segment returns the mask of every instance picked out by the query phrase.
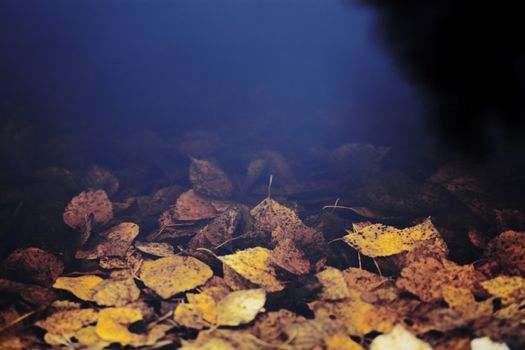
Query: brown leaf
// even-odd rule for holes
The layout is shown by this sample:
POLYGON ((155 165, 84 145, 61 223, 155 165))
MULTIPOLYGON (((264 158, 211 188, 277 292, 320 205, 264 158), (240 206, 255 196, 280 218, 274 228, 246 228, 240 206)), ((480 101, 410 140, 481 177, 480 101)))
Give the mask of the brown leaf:
POLYGON ((272 252, 272 262, 276 265, 293 274, 299 275, 303 275, 309 273, 311 266, 309 261, 305 258, 304 253, 295 246, 293 240, 289 239, 284 239, 279 241, 276 248, 272 252))
POLYGON ((85 225, 87 218, 91 215, 93 215, 94 224, 104 224, 110 221, 113 217, 113 212, 112 205, 105 191, 101 190, 89 190, 81 193, 72 199, 66 207, 63 216, 64 221, 69 227, 78 229, 85 225))
POLYGON ((39 248, 31 247, 17 250, 9 255, 5 262, 6 269, 14 273, 18 276, 28 281, 37 283, 43 285, 51 285, 64 270, 64 263, 54 255, 47 252, 39 248))
POLYGON ((137 224, 129 222, 124 222, 100 234, 102 241, 92 248, 90 249, 77 251, 75 257, 78 259, 95 259, 107 256, 118 256, 123 257, 131 246, 134 239, 139 233, 139 227, 137 224))
POLYGON ((193 185, 195 192, 208 196, 221 199, 227 199, 232 195, 233 189, 233 185, 223 170, 214 163, 208 160, 204 160, 193 158, 191 158, 190 172, 189 177, 193 185))
POLYGON ((103 190, 110 195, 114 194, 118 191, 119 187, 119 182, 117 178, 108 170, 102 167, 98 166, 91 166, 88 170, 84 176, 81 181, 83 187, 89 190, 96 190, 98 189, 103 190))
POLYGON ((485 254, 488 258, 493 260, 498 263, 498 267, 507 274, 512 275, 520 275, 525 278, 525 232, 507 231, 502 233, 488 243, 485 254))
POLYGON ((162 213, 159 222, 160 227, 166 227, 178 224, 179 221, 188 221, 190 222, 200 220, 214 218, 218 213, 218 212, 210 200, 194 192, 194 190, 189 190, 180 195, 177 200, 175 205, 162 213))

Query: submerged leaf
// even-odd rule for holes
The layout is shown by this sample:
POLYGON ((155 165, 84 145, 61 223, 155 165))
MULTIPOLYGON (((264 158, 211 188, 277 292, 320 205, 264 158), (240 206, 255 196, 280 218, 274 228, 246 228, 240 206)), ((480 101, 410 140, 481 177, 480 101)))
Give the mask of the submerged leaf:
POLYGON ((85 276, 73 277, 61 277, 57 279, 53 287, 57 289, 63 289, 68 291, 75 295, 78 298, 85 301, 92 301, 94 292, 97 285, 104 281, 101 277, 94 275, 83 275, 85 276))
POLYGON ((78 250, 75 256, 78 259, 95 259, 107 256, 118 256, 122 257, 125 256, 133 241, 139 233, 139 227, 137 224, 129 222, 124 222, 100 234, 102 241, 92 248, 87 250, 78 250))
POLYGON ((224 326, 236 326, 247 323, 252 321, 258 313, 262 310, 266 300, 266 294, 264 289, 254 289, 250 290, 233 291, 229 294, 217 304, 217 324, 224 326))
POLYGON ((236 252, 235 254, 220 256, 219 258, 222 262, 244 278, 253 283, 262 287, 268 292, 273 292, 281 290, 284 288, 284 284, 276 278, 276 272, 271 263, 271 251, 261 247, 256 247, 236 252))
POLYGON ((131 277, 126 279, 112 279, 106 280, 96 285, 93 290, 93 294, 92 298, 97 304, 107 306, 123 306, 137 300, 140 295, 140 291, 131 277))
POLYGON ((419 339, 410 333, 400 325, 396 325, 388 334, 381 335, 375 338, 372 343, 370 347, 371 350, 432 350, 431 346, 423 341, 419 339))
POLYGON ((190 172, 189 177, 195 191, 196 192, 204 195, 222 199, 225 199, 231 196, 233 191, 233 185, 223 170, 211 161, 193 158, 191 158, 190 172))
POLYGON ((146 286, 152 289, 160 296, 165 299, 169 298, 174 295, 197 287, 203 284, 213 276, 212 270, 204 263, 192 257, 175 256, 171 256, 152 261, 145 261, 142 266, 140 273, 140 278, 146 286))
POLYGON ((105 191, 101 190, 89 190, 81 193, 72 199, 66 207, 63 216, 64 221, 70 228, 81 228, 86 222, 87 218, 91 215, 93 215, 94 224, 104 224, 110 221, 113 217, 113 212, 112 205, 105 191))
POLYGON ((51 315, 44 320, 39 321, 35 324, 39 327, 44 329, 48 332, 57 335, 61 335, 65 336, 80 329, 85 326, 93 323, 97 321, 98 317, 97 311, 90 309, 73 309, 55 313, 51 315))
POLYGON ((120 343, 121 345, 136 344, 140 344, 144 342, 147 337, 143 334, 139 334, 130 332, 128 327, 133 323, 143 319, 142 313, 138 310, 134 308, 124 307, 118 308, 108 308, 100 310, 98 321, 96 327, 96 334, 102 339, 106 341, 120 343))
POLYGON ((401 229, 380 224, 374 224, 355 229, 355 232, 350 232, 342 239, 363 254, 370 257, 388 256, 412 250, 419 244, 426 241, 433 245, 439 246, 446 251, 446 246, 430 219, 426 219, 423 223, 409 228, 401 229))
POLYGON ((521 277, 500 276, 493 279, 481 282, 482 287, 488 291, 492 295, 501 298, 504 305, 506 305, 517 302, 525 300, 525 279, 521 277))
POLYGON ((16 272, 18 276, 30 281, 44 285, 49 285, 53 283, 59 275, 64 271, 64 263, 54 255, 39 248, 31 247, 29 248, 20 249, 11 253, 5 261, 5 268, 13 272, 16 272))

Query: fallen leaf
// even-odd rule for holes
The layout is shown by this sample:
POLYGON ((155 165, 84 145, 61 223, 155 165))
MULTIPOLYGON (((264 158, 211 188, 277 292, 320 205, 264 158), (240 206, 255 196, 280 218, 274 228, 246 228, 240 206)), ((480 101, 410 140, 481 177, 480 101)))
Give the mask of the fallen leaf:
POLYGON ((152 289, 160 296, 165 299, 169 298, 174 295, 197 287, 203 284, 212 277, 213 273, 211 269, 204 263, 192 257, 180 256, 171 256, 152 261, 145 261, 142 266, 140 273, 140 278, 146 286, 152 289))
POLYGON ((94 301, 99 305, 108 306, 123 306, 139 299, 140 291, 131 277, 126 279, 111 279, 105 280, 99 283, 93 288, 92 299, 94 301))
POLYGON ((311 266, 309 261, 305 258, 304 253, 295 246, 294 242, 290 239, 284 239, 279 241, 277 245, 272 252, 272 263, 293 274, 299 275, 303 275, 309 273, 311 266))
POLYGON ((319 296, 319 300, 332 301, 344 299, 351 296, 350 290, 349 290, 343 274, 340 270, 332 267, 328 267, 322 271, 317 273, 316 276, 319 281, 323 286, 323 290, 321 295, 319 296))
POLYGON ((502 233, 487 244, 485 255, 490 259, 497 262, 499 269, 510 275, 520 275, 525 278, 525 254, 523 253, 525 250, 525 232, 507 231, 502 233))
POLYGON ((200 332, 196 339, 192 342, 183 340, 181 350, 235 350, 239 349, 246 350, 261 350, 261 346, 265 344, 259 339, 247 332, 238 330, 236 331, 223 329, 217 330, 211 333, 207 332, 200 332))
POLYGON ((175 225, 180 221, 194 221, 213 218, 219 213, 216 208, 212 203, 212 201, 198 194, 192 189, 181 194, 178 198, 175 205, 162 213, 159 222, 160 227, 166 227, 175 225))
POLYGON ((217 304, 217 324, 223 326, 236 326, 247 323, 252 321, 258 313, 262 310, 266 300, 266 294, 264 289, 254 289, 250 290, 233 291, 229 294, 217 304))
POLYGON ((343 237, 343 240, 361 253, 370 257, 389 256, 413 250, 419 244, 426 241, 446 251, 447 251, 446 245, 439 234, 439 233, 432 223, 430 219, 426 219, 423 223, 409 228, 401 229, 380 224, 374 224, 359 228, 343 237))
POLYGON ((235 233, 238 231, 243 215, 244 208, 240 206, 232 206, 216 217, 196 234, 187 245, 192 248, 200 248, 198 247, 213 248, 233 238, 235 233))
POLYGON ((87 218, 91 215, 93 215, 94 224, 104 224, 110 221, 113 217, 113 212, 112 205, 105 191, 101 190, 89 190, 81 193, 72 199, 66 207, 63 216, 65 224, 72 228, 80 228, 85 225, 87 218))
POLYGON ((285 309, 281 309, 279 310, 265 313, 256 319, 253 329, 255 335, 266 342, 272 344, 281 343, 285 336, 285 328, 297 322, 301 322, 305 320, 305 318, 285 309))
POLYGON ((170 256, 175 254, 173 246, 167 243, 161 242, 135 242, 134 246, 138 250, 144 253, 155 256, 160 257, 165 257, 170 256))
POLYGON ((133 241, 139 233, 139 227, 137 224, 129 222, 124 222, 100 234, 100 237, 102 241, 92 248, 90 249, 77 251, 75 257, 78 259, 96 259, 107 256, 118 256, 122 257, 125 256, 133 241))
POLYGON ((207 328, 217 323, 218 312, 216 300, 211 296, 205 293, 195 294, 187 293, 188 303, 182 303, 177 306, 174 313, 174 321, 187 328, 202 329, 207 328))
POLYGON ((381 335, 375 338, 372 342, 370 348, 372 350, 432 350, 431 346, 423 341, 419 339, 410 333, 400 325, 396 325, 388 334, 381 335))
POLYGON ((198 159, 191 157, 191 161, 189 177, 195 191, 196 192, 204 195, 221 199, 229 198, 232 194, 233 190, 233 185, 223 170, 216 164, 208 160, 198 159))
POLYGON ((500 276, 493 279, 481 282, 481 286, 486 290, 492 295, 501 298, 503 305, 507 305, 521 301, 525 299, 525 279, 521 277, 516 276, 512 277, 508 276, 500 276))
POLYGON ((119 182, 117 178, 108 170, 99 166, 91 166, 87 171, 81 181, 83 187, 89 190, 103 190, 110 195, 114 194, 118 191, 119 187, 119 182))
POLYGON ((443 298, 443 286, 450 286, 472 290, 481 277, 474 269, 473 265, 465 265, 461 266, 447 260, 443 260, 432 257, 425 257, 413 262, 401 270, 401 275, 396 282, 396 286, 418 296, 422 300, 428 302, 438 301, 443 298))
POLYGON ((474 350, 510 350, 510 348, 504 343, 498 343, 493 341, 488 337, 482 337, 484 338, 480 338, 472 339, 471 344, 471 349, 474 350))
POLYGON ((59 277, 54 284, 53 287, 57 289, 62 289, 66 290, 70 292, 78 298, 85 301, 93 301, 93 294, 96 286, 104 281, 101 277, 94 275, 83 275, 85 276, 73 277, 59 277))
POLYGON ((56 335, 67 336, 83 327, 96 322, 98 318, 98 312, 92 309, 73 309, 54 313, 44 320, 37 321, 36 324, 39 327, 44 329, 48 332, 56 335))
POLYGON ((64 271, 64 263, 54 255, 38 248, 31 247, 17 250, 10 254, 5 261, 5 268, 9 271, 14 273, 25 280, 43 285, 49 285, 53 283, 59 275, 64 271))
POLYGON ((364 350, 359 344, 354 341, 347 335, 342 332, 331 335, 325 336, 323 340, 327 350, 364 350))
POLYGON ((142 344, 146 339, 146 335, 137 333, 133 333, 129 331, 129 326, 135 322, 140 321, 143 319, 142 313, 138 309, 127 307, 116 307, 114 308, 110 308, 102 309, 99 313, 98 321, 96 327, 96 333, 101 339, 111 343, 120 343, 121 345, 136 344, 142 344))
POLYGON ((276 272, 271 263, 272 259, 271 251, 261 247, 256 247, 240 251, 230 255, 220 256, 219 258, 222 262, 244 278, 250 282, 262 287, 268 292, 273 292, 282 290, 285 285, 276 278, 276 272))

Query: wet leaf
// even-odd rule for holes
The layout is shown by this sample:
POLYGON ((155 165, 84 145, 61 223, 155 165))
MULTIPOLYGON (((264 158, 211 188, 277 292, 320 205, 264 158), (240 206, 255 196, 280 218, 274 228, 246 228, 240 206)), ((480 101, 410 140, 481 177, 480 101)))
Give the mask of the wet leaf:
POLYGON ((191 248, 205 247, 210 248, 215 247, 233 238, 235 233, 237 232, 242 219, 244 209, 239 206, 232 206, 215 218, 197 233, 188 244, 191 248))
POLYGON ((504 305, 506 305, 521 301, 525 299, 525 279, 521 277, 500 276, 493 279, 481 282, 482 287, 488 291, 492 295, 500 298, 504 305))
POLYGON ((266 292, 262 289, 254 289, 250 290, 233 291, 229 294, 217 304, 217 324, 225 326, 236 326, 247 323, 252 321, 258 313, 262 310, 266 300, 266 292))
POLYGON ((85 276, 73 277, 61 277, 57 279, 53 287, 57 289, 62 289, 66 290, 70 292, 78 298, 85 301, 93 301, 93 294, 97 285, 104 281, 103 279, 98 276, 94 275, 83 275, 85 276))
POLYGON ((471 349, 474 350, 510 350, 510 348, 504 343, 500 343, 492 341, 489 337, 485 337, 481 338, 477 338, 472 340, 471 343, 471 349))
POLYGON ((160 296, 165 299, 169 298, 174 295, 197 287, 203 284, 212 277, 213 273, 211 269, 204 263, 192 257, 175 256, 171 256, 152 261, 145 261, 140 272, 140 278, 146 286, 152 289, 160 296))
POLYGON ((507 231, 502 233, 488 243, 485 254, 489 258, 497 263, 500 269, 512 275, 520 275, 525 278, 525 254, 523 253, 525 250, 525 232, 507 231))
POLYGON ((170 256, 175 254, 173 246, 167 243, 161 242, 135 242, 135 248, 140 251, 144 253, 159 257, 165 257, 170 256))
POLYGON ((9 271, 26 280, 44 285, 49 285, 53 283, 59 275, 64 271, 64 263, 54 255, 38 248, 31 247, 29 248, 20 249, 11 253, 5 261, 5 268, 9 271))
POLYGON ((113 217, 113 212, 112 205, 105 191, 101 190, 90 191, 81 192, 81 193, 72 199, 66 207, 63 216, 64 221, 70 228, 80 228, 85 225, 87 218, 91 215, 93 215, 94 224, 104 224, 110 221, 113 217))
POLYGON ((295 246, 294 242, 290 239, 286 239, 279 241, 276 247, 272 252, 272 263, 293 274, 300 275, 307 274, 310 270, 311 266, 309 261, 305 257, 304 253, 295 246))
POLYGON ((139 227, 137 224, 129 222, 124 222, 100 234, 100 239, 103 240, 91 249, 77 251, 75 257, 78 259, 95 259, 107 256, 118 256, 122 257, 125 256, 133 241, 139 233, 139 227))
POLYGON ((249 333, 244 331, 217 330, 212 333, 204 332, 200 332, 197 338, 191 342, 183 340, 181 350, 235 350, 239 349, 248 350, 259 350, 264 343, 249 333))
POLYGON ((101 339, 111 343, 112 342, 120 343, 121 345, 136 344, 142 344, 146 339, 146 335, 143 334, 133 333, 129 331, 129 326, 135 322, 143 320, 142 312, 134 308, 124 307, 120 307, 118 308, 110 308, 102 309, 99 313, 98 321, 96 327, 96 333, 101 339))
POLYGON ((324 270, 316 274, 316 276, 319 281, 323 286, 323 290, 321 295, 319 297, 320 300, 332 301, 344 299, 351 296, 351 294, 349 290, 343 274, 340 270, 332 267, 329 267, 324 270))
POLYGON ((99 305, 108 306, 123 306, 139 299, 140 291, 131 277, 126 279, 111 279, 105 280, 99 283, 93 288, 92 299, 94 301, 99 305))
POLYGON ((180 195, 177 200, 175 205, 162 213, 159 222, 160 227, 166 227, 175 225, 180 221, 194 221, 213 218, 218 214, 218 211, 212 203, 212 201, 194 192, 194 190, 189 190, 180 195))
POLYGON ((423 223, 409 228, 401 229, 380 224, 374 224, 359 228, 352 232, 350 232, 342 239, 363 254, 370 257, 389 256, 412 250, 419 244, 426 243, 426 244, 438 246, 445 251, 447 251, 446 246, 430 219, 426 219, 423 223))
POLYGON ((271 251, 267 249, 259 247, 256 247, 236 252, 235 254, 220 256, 219 258, 222 262, 244 278, 250 282, 262 287, 268 292, 273 292, 281 290, 285 287, 276 277, 276 272, 271 263, 272 259, 271 251))
POLYGON ((297 315, 290 311, 285 309, 266 313, 257 318, 253 327, 254 334, 259 338, 271 344, 277 343, 281 343, 285 336, 285 328, 297 322, 301 322, 305 320, 303 317, 297 315))
POLYGON ((118 191, 119 187, 119 182, 117 178, 108 170, 102 167, 98 166, 91 166, 88 170, 84 176, 81 181, 83 187, 89 190, 104 190, 107 194, 112 195, 118 191))
POLYGON ((381 335, 375 338, 372 343, 370 347, 371 350, 432 350, 431 346, 413 335, 405 329, 400 325, 397 325, 387 334, 381 335))
POLYGON ((229 198, 232 194, 233 190, 233 185, 223 170, 216 164, 208 160, 191 158, 191 161, 189 178, 193 185, 195 192, 208 196, 223 199, 229 198))
POLYGON ((96 322, 98 318, 98 314, 97 311, 90 309, 73 309, 60 312, 57 312, 51 315, 44 320, 36 322, 37 326, 44 329, 48 332, 56 335, 67 336, 76 331, 88 325, 96 322))
POLYGON ((218 313, 216 300, 211 296, 205 293, 195 294, 187 293, 188 303, 179 304, 175 310, 174 315, 174 320, 179 324, 187 328, 202 329, 210 327, 212 325, 217 323, 217 319, 218 313))
POLYGON ((444 286, 452 286, 458 288, 465 288, 472 291, 481 277, 474 269, 472 265, 467 265, 461 266, 449 261, 437 259, 433 257, 425 257, 421 259, 413 262, 402 270, 400 278, 397 279, 396 286, 418 296, 422 300, 428 302, 437 301, 443 298, 443 290, 444 286))

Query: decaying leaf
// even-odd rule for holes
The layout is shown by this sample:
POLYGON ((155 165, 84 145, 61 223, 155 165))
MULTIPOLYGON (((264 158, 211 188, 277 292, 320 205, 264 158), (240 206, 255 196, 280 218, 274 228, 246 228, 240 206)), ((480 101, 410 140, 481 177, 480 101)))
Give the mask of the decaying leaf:
POLYGON ((429 218, 422 223, 409 228, 401 229, 380 224, 374 224, 359 228, 352 232, 350 232, 342 239, 363 254, 370 257, 389 256, 412 250, 419 244, 426 241, 432 245, 438 246, 445 251, 447 251, 446 245, 429 218))
POLYGON ((92 299, 94 301, 99 305, 108 306, 123 306, 139 299, 140 291, 132 278, 127 278, 125 279, 111 279, 105 280, 99 283, 93 288, 92 299))
POLYGON ((525 299, 525 279, 517 276, 513 277, 505 276, 500 276, 493 279, 481 282, 482 287, 488 291, 492 295, 501 298, 502 304, 507 305, 521 301, 525 299))
POLYGON ((396 282, 396 286, 418 296, 422 300, 427 302, 438 301, 443 298, 443 286, 452 286, 458 288, 465 288, 469 290, 473 290, 476 284, 481 279, 480 274, 475 271, 473 265, 467 265, 461 266, 447 260, 442 260, 431 257, 425 257, 413 262, 402 270, 401 275, 396 282))
POLYGON ((282 308, 281 310, 268 312, 264 314, 256 320, 253 329, 255 336, 271 344, 280 343, 285 336, 285 332, 284 329, 294 323, 305 321, 304 317, 299 316, 291 311, 282 308))
POLYGON ((226 265, 247 280, 263 288, 268 292, 273 292, 281 290, 284 288, 284 284, 276 278, 276 272, 271 263, 272 259, 271 251, 267 249, 259 247, 256 247, 236 252, 235 254, 220 256, 219 259, 226 265))
POLYGON ((218 214, 218 211, 212 203, 212 201, 198 194, 193 190, 189 190, 180 195, 177 200, 175 205, 162 213, 159 222, 160 227, 166 227, 175 225, 180 221, 194 221, 213 218, 218 214))
POLYGON ((191 161, 189 178, 193 185, 195 192, 208 196, 223 199, 230 197, 233 191, 233 185, 223 170, 211 161, 201 159, 191 158, 191 161))
POLYGON ((334 334, 323 337, 323 342, 327 350, 364 350, 361 346, 353 340, 347 335, 342 332, 334 334))
POLYGON ((250 290, 233 291, 229 294, 217 304, 217 324, 225 326, 236 326, 247 323, 252 321, 258 313, 262 310, 266 300, 266 294, 264 289, 254 289, 250 290))
POLYGON ((44 285, 49 285, 53 283, 59 275, 64 271, 64 263, 54 255, 38 248, 31 247, 29 248, 20 249, 11 253, 5 261, 5 267, 7 270, 17 274, 17 276, 29 281, 44 285))
POLYGON ((96 190, 98 189, 103 190, 110 195, 114 194, 118 191, 119 187, 119 182, 117 178, 108 170, 99 166, 91 166, 87 171, 81 181, 84 188, 91 190, 96 190))
POLYGON ((304 253, 295 246, 294 242, 290 239, 284 239, 279 241, 276 247, 272 252, 272 262, 276 265, 293 274, 300 275, 307 274, 310 270, 311 265, 309 261, 305 258, 304 253))
POLYGON ((170 256, 175 254, 173 246, 167 243, 163 242, 135 242, 135 248, 140 251, 144 253, 159 257, 165 257, 170 256))
POLYGON ((525 254, 523 253, 525 250, 525 232, 507 231, 502 233, 488 243, 486 250, 486 256, 497 263, 500 269, 504 271, 508 274, 525 276, 525 254))
POLYGON ((319 296, 320 300, 332 301, 344 299, 351 296, 350 290, 349 290, 343 274, 340 270, 332 267, 329 267, 324 270, 316 274, 317 278, 323 286, 323 290, 321 295, 319 296))
POLYGON ((485 337, 481 338, 477 338, 472 340, 471 343, 471 349, 474 350, 510 350, 508 346, 504 343, 500 343, 492 341, 489 337, 485 337))
POLYGON ((179 304, 175 310, 174 315, 174 320, 179 324, 187 328, 202 329, 209 327, 217 323, 217 319, 218 313, 216 300, 211 296, 205 293, 195 294, 187 293, 188 303, 179 304))
POLYGON ((264 342, 245 331, 235 331, 224 329, 220 330, 217 330, 211 333, 205 332, 200 332, 197 338, 191 342, 183 340, 181 350, 235 350, 239 349, 248 350, 260 350, 264 342))
POLYGON ((350 335, 362 336, 373 331, 384 333, 389 332, 392 328, 397 319, 397 314, 392 310, 388 308, 380 306, 376 306, 359 300, 346 299, 341 301, 333 302, 316 301, 309 304, 310 307, 315 314, 316 320, 324 320, 328 319, 333 320, 345 327, 347 331, 350 335))
POLYGON ((165 299, 169 298, 174 295, 197 287, 203 284, 212 277, 213 273, 211 269, 204 263, 192 257, 180 256, 171 256, 152 261, 145 261, 142 266, 140 273, 140 278, 146 286, 152 289, 160 296, 165 299))
POLYGON ((282 205, 270 198, 266 198, 250 211, 255 220, 254 227, 255 231, 263 233, 269 233, 273 244, 276 245, 281 241, 285 239, 292 239, 296 245, 311 246, 317 249, 323 249, 324 239, 322 234, 307 226, 302 222, 294 211, 282 205))
POLYGON ((236 231, 238 231, 243 215, 244 208, 240 206, 232 206, 216 217, 196 234, 188 243, 189 247, 194 248, 204 247, 211 248, 215 247, 233 238, 236 231))
POLYGON ((86 222, 87 218, 91 215, 93 215, 94 224, 104 224, 110 221, 113 217, 113 212, 112 205, 105 191, 101 190, 89 190, 81 193, 72 199, 66 207, 63 216, 64 221, 70 228, 81 228, 86 222))
POLYGON ((345 332, 345 328, 336 322, 329 319, 323 320, 303 320, 288 325, 284 327, 284 332, 288 339, 287 343, 295 350, 307 350, 320 348, 324 345, 324 339, 345 332))
POLYGON ((58 289, 62 289, 66 290, 70 292, 78 298, 85 301, 93 301, 93 294, 97 285, 104 281, 101 277, 94 275, 83 275, 85 276, 73 277, 61 277, 57 279, 53 286, 54 288, 58 289))
POLYGON ((54 313, 44 320, 39 321, 35 324, 41 328, 52 334, 66 336, 82 328, 83 327, 96 322, 98 318, 98 312, 92 309, 73 309, 54 313))
POLYGON ((124 222, 100 234, 102 241, 92 248, 90 249, 77 251, 75 257, 78 259, 95 259, 107 256, 118 256, 122 257, 125 256, 133 241, 139 233, 139 227, 137 224, 129 222, 124 222))
POLYGON ((387 334, 381 335, 375 338, 372 343, 370 347, 371 350, 432 350, 431 346, 413 335, 405 329, 400 325, 397 325, 387 334))
POLYGON ((120 345, 137 344, 141 344, 146 340, 146 335, 138 333, 134 333, 130 332, 128 327, 135 322, 142 320, 143 318, 141 311, 134 308, 124 307, 114 308, 110 308, 102 309, 99 313, 98 321, 96 327, 96 334, 102 339, 108 342, 114 342, 122 344, 120 345))

